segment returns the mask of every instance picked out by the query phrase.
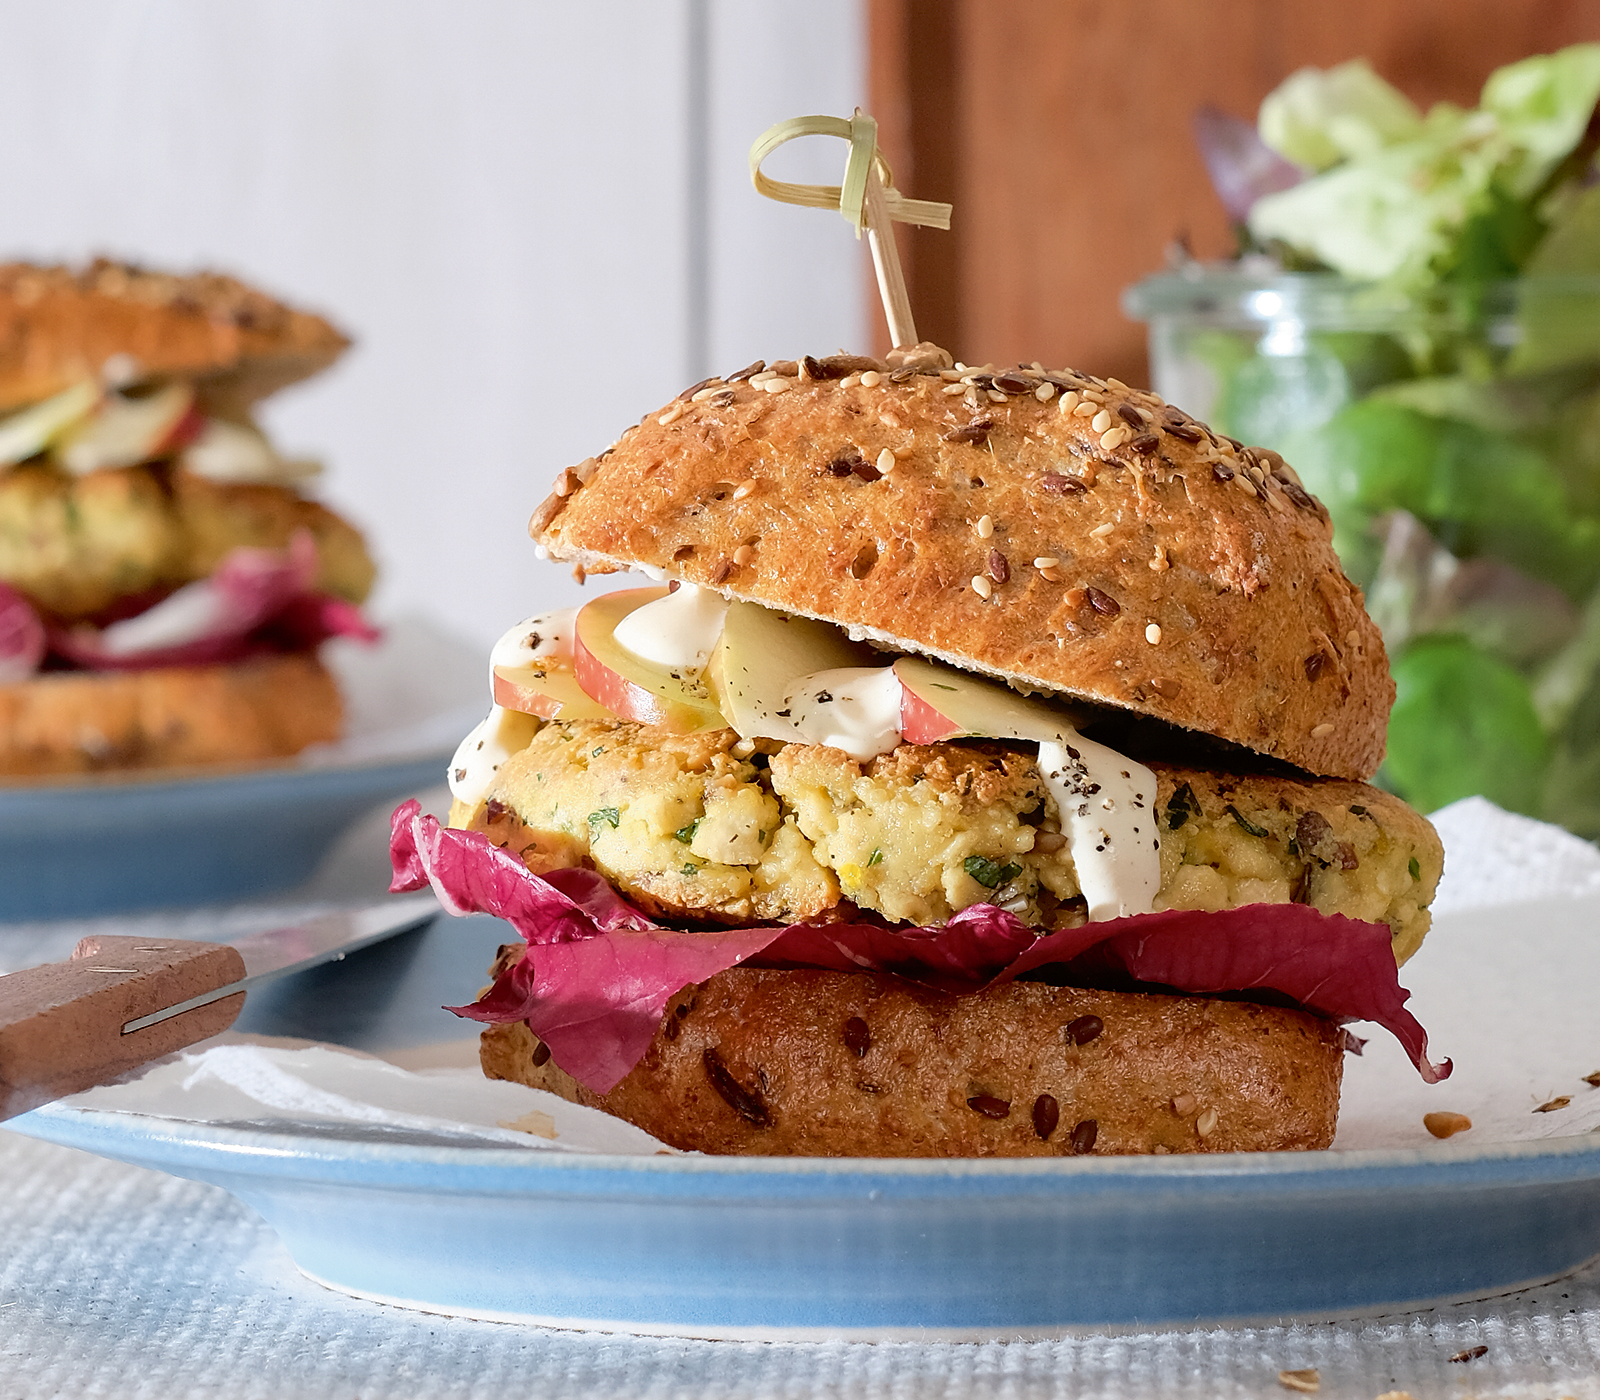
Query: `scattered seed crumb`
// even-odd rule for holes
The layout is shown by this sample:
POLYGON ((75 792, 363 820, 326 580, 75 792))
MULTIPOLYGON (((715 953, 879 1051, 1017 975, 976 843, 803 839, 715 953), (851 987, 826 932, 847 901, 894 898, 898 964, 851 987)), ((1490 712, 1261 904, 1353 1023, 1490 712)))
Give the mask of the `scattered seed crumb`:
POLYGON ((882 376, 880 372, 875 370, 869 370, 862 373, 859 381, 862 387, 869 388, 875 387, 881 382, 882 376))
POLYGON ((754 479, 747 479, 738 486, 732 494, 732 500, 743 500, 756 490, 756 483, 754 479))
POLYGON ((971 589, 985 600, 991 598, 993 591, 992 581, 983 575, 974 575, 970 581, 971 589))
POLYGON ((1091 537, 1099 539, 1103 539, 1113 532, 1115 527, 1113 522, 1108 521, 1096 527, 1089 531, 1091 537))
POLYGON ((1215 1130, 1218 1124, 1219 1118, 1217 1110, 1213 1107, 1208 1107, 1200 1113, 1195 1122, 1196 1133, 1203 1139, 1209 1137, 1215 1130))
POLYGON ((1560 1095, 1536 1107, 1533 1111, 1537 1113, 1547 1113, 1557 1111, 1568 1106, 1572 1100, 1570 1095, 1560 1095))
POLYGON ((1331 723, 1324 722, 1314 726, 1310 732, 1310 736, 1315 739, 1325 738, 1334 732, 1335 726, 1331 723))
POLYGON ((1179 1116, 1184 1117, 1193 1112, 1197 1105, 1197 1101, 1194 1095, 1189 1093, 1180 1093, 1172 1098, 1171 1105, 1173 1112, 1179 1116))
POLYGON ((976 531, 980 538, 990 538, 994 532, 994 524, 991 515, 983 514, 976 524, 976 531))
POLYGON ((1288 1370, 1280 1370, 1278 1377, 1280 1385, 1289 1390, 1305 1393, 1317 1393, 1320 1389, 1320 1373, 1313 1367, 1288 1370))
POLYGON ((684 404, 680 401, 675 403, 657 418, 658 425, 668 426, 677 421, 685 411, 684 404))
POLYGON ((555 1141, 558 1135, 553 1118, 550 1114, 534 1109, 515 1119, 499 1121, 496 1126, 555 1141))
POLYGON ((1113 426, 1113 417, 1109 411, 1103 408, 1098 410, 1092 419, 1090 425, 1092 431, 1102 434, 1108 431, 1113 426))
POLYGON ((1056 566, 1051 565, 1037 567, 1040 574, 1046 581, 1053 583, 1059 583, 1064 581, 1064 577, 1056 566))
POLYGON ((1059 565, 1060 561, 1058 557, 1054 556, 1038 556, 1033 561, 1035 568, 1043 570, 1053 568, 1059 565))
POLYGON ((880 451, 876 461, 877 469, 886 476, 893 471, 898 460, 894 451, 886 447, 880 451))
POLYGON ((1465 1363, 1486 1355, 1488 1351, 1487 1345, 1479 1344, 1453 1354, 1446 1359, 1451 1363, 1465 1363))
POLYGON ((746 566, 753 562, 756 556, 756 550, 751 546, 747 544, 739 546, 734 552, 733 557, 734 563, 740 566, 746 566))
POLYGON ((1592 1087, 1600 1088, 1600 1070, 1598 1070, 1582 1077, 1584 1082, 1592 1087))
POLYGON ((1376 1397, 1376 1400, 1415 1400, 1410 1392, 1399 1390, 1390 1390, 1382 1393, 1376 1397))
POLYGON ((1148 643, 1152 645, 1158 645, 1162 638, 1162 630, 1159 624, 1153 622, 1148 624, 1145 630, 1145 636, 1148 643))
POLYGON ((1037 386, 1034 392, 1035 398, 1041 402, 1048 402, 1056 393, 1054 384, 1047 381, 1037 386))
POLYGON ((1454 1112, 1441 1112, 1427 1112, 1423 1119, 1424 1126, 1430 1134, 1439 1139, 1444 1139, 1471 1129, 1473 1121, 1466 1115, 1454 1112))
POLYGON ((763 382, 761 386, 767 394, 780 394, 788 391, 791 387, 790 381, 781 377, 774 377, 763 382))

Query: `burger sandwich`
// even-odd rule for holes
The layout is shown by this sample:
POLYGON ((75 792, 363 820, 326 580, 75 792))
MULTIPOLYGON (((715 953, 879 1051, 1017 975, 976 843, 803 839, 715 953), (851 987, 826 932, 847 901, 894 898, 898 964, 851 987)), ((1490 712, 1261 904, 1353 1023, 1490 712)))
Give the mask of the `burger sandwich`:
POLYGON ((1070 370, 971 368, 924 344, 878 360, 847 355, 755 366, 693 386, 601 454, 563 473, 531 522, 539 548, 585 575, 640 572, 644 583, 512 627, 491 656, 494 709, 455 755, 448 826, 406 804, 394 816, 396 888, 432 884, 452 911, 500 914, 524 939, 501 950, 490 989, 459 1013, 483 1021, 483 1069, 619 1115, 678 1148, 724 1153, 908 1156, 1036 1155, 1326 1148, 1333 1138, 1348 1021, 1376 1021, 1398 1037, 1425 1079, 1440 1078, 1396 975, 1426 934, 1443 852, 1426 820, 1367 781, 1380 763, 1393 688, 1380 636, 1332 552, 1327 514, 1278 455, 1224 438, 1152 394, 1070 370))
POLYGON ((12 263, 0 273, 0 778, 253 762, 283 757, 339 734, 342 706, 334 681, 317 656, 318 643, 336 634, 374 635, 357 610, 372 582, 373 566, 357 530, 304 493, 317 464, 286 459, 271 446, 251 415, 261 397, 329 366, 349 344, 333 326, 223 275, 171 276, 102 260, 80 270, 12 263))

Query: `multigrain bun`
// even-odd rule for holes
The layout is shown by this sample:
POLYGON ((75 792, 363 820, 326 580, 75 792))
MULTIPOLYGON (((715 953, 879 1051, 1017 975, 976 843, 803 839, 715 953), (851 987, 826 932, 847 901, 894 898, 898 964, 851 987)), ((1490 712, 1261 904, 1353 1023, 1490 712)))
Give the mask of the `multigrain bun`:
POLYGON ((743 376, 696 386, 625 434, 612 450, 564 473, 531 522, 533 535, 550 554, 594 573, 643 566, 773 608, 833 622, 896 650, 921 653, 1031 689, 1070 696, 1157 718, 1330 777, 1367 778, 1379 767, 1393 688, 1380 635, 1334 555, 1327 515, 1274 452, 1240 447, 1150 394, 1069 371, 942 372, 931 355, 918 367, 891 368, 855 357, 781 364, 777 379, 743 376))
MULTIPOLYGON (((966 997, 940 993, 876 974, 734 968, 674 997, 643 1060, 608 1094, 596 1094, 562 1072, 523 1022, 491 1026, 484 1031, 479 1054, 484 1072, 603 1109, 684 1150, 765 1155, 956 1157, 1320 1149, 1330 1145, 1336 1124, 1342 1053, 1339 1028, 1303 1012, 1236 1001, 1090 990, 1017 982, 966 997)), ((520 958, 522 946, 507 946, 502 959, 520 958)))
POLYGON ((0 412, 42 400, 84 379, 100 377, 109 360, 125 356, 123 377, 192 379, 213 398, 242 406, 328 367, 349 345, 347 338, 321 317, 290 307, 231 277, 210 272, 178 277, 101 259, 80 270, 18 263, 0 266, 0 412))
POLYGON ((175 667, 123 672, 57 672, 0 687, 0 771, 6 778, 259 762, 291 756, 310 744, 337 739, 342 723, 342 703, 332 675, 314 654, 296 653, 222 665, 175 667))

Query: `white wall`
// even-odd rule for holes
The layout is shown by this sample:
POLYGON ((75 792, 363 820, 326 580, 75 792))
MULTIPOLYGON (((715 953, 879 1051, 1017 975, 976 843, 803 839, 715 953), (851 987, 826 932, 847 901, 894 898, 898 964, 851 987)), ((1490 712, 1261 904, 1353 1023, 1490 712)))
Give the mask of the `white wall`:
MULTIPOLYGON (((332 316, 359 344, 334 371, 271 402, 264 417, 282 446, 327 460, 321 495, 367 527, 385 572, 374 605, 379 616, 423 611, 481 643, 532 610, 578 598, 564 570, 534 560, 524 523, 553 476, 712 368, 865 344, 864 254, 839 216, 769 204, 749 189, 744 153, 770 122, 811 110, 846 114, 865 97, 861 0, 816 0, 801 8, 736 0, 227 0, 9 0, 0 70, 0 255, 61 260, 107 251, 156 266, 225 268, 332 316)), ((776 174, 837 184, 845 146, 815 141, 779 153, 776 174)))

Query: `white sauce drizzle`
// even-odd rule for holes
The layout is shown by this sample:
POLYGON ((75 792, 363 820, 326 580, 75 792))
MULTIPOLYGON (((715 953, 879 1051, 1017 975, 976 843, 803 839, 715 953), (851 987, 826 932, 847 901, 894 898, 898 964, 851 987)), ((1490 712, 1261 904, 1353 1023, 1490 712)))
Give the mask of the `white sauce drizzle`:
POLYGON ((828 746, 840 749, 859 762, 893 750, 900 743, 901 683, 890 667, 825 670, 801 677, 785 694, 782 708, 770 720, 793 731, 781 736, 793 742, 828 746))
POLYGON ((490 655, 491 685, 493 669, 497 666, 511 668, 524 667, 541 658, 551 658, 571 662, 577 607, 572 607, 534 615, 508 629, 495 644, 490 655))
POLYGON ((1156 779, 1150 769, 1069 730, 1039 743, 1039 768, 1056 801, 1091 922, 1150 912, 1160 885, 1159 839, 1155 809, 1156 779))
POLYGON ((469 806, 474 806, 484 799, 500 766, 530 743, 542 722, 535 717, 495 705, 487 717, 468 734, 458 747, 449 767, 447 781, 453 798, 469 806))
POLYGON ((678 589, 629 613, 614 629, 615 642, 633 654, 687 680, 704 669, 721 634, 729 601, 711 590, 684 583, 678 589))

